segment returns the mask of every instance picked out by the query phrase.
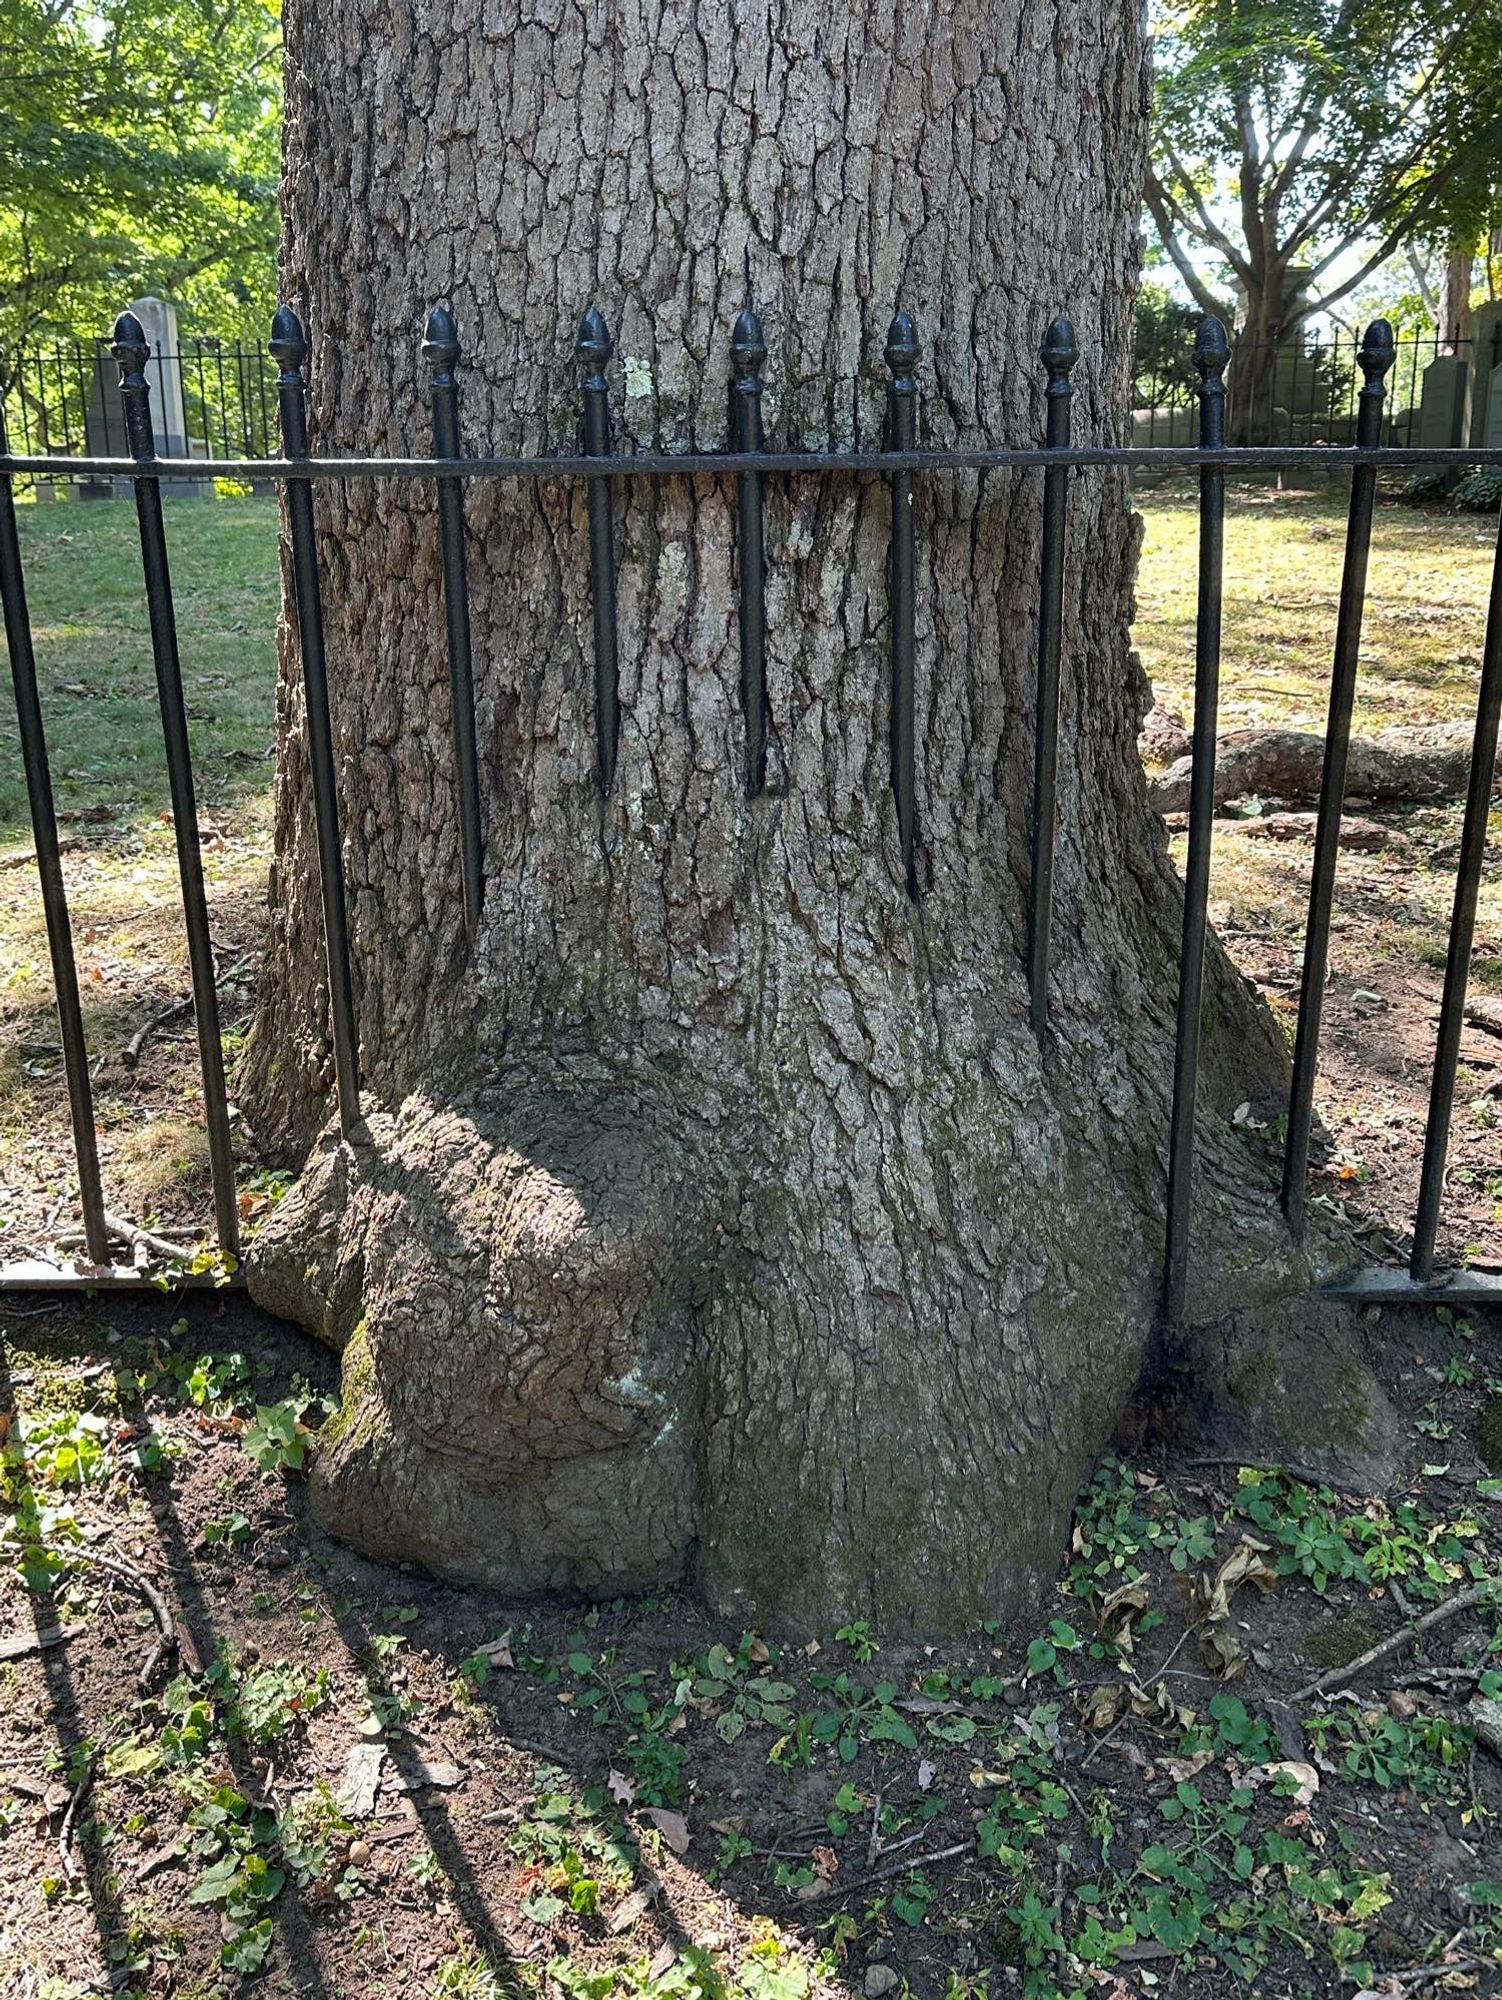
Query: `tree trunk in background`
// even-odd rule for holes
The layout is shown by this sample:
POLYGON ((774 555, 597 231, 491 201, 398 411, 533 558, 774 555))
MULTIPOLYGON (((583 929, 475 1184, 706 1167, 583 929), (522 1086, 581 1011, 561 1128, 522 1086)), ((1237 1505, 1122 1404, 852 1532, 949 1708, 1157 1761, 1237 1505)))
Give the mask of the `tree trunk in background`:
POLYGON ((1472 321, 1471 300, 1474 248, 1454 245, 1447 254, 1439 303, 1436 341, 1440 347, 1454 349, 1471 337, 1472 321))
MULTIPOLYGON (((623 726, 614 796, 596 797, 584 493, 561 485, 476 484, 467 515, 487 850, 485 919, 472 951, 463 934, 434 498, 414 485, 322 487, 318 504, 368 1123, 353 1148, 314 1135, 331 1115, 326 998, 294 642, 284 645, 272 952, 241 1098, 262 1141, 310 1160, 251 1259, 256 1295, 345 1348, 345 1407, 314 1471, 320 1517, 368 1551, 514 1589, 619 1590, 685 1578, 739 1615, 817 1626, 840 1614, 938 1631, 1031 1609, 1058 1559, 1077 1482, 1132 1391, 1158 1295, 1179 894, 1133 747, 1147 692, 1127 644, 1134 538, 1125 482, 1088 473, 1072 487, 1052 1036, 1043 1057, 1028 1028, 1024 958, 1040 492, 1037 477, 929 477, 918 492, 920 900, 906 895, 887 778, 887 489, 876 479, 767 482, 771 782, 765 798, 744 793, 731 492, 715 482, 617 488, 623 726)), ((1142 42, 1131 10, 1059 0, 973 5, 514 8, 510 1, 300 0, 289 6, 284 288, 310 325, 315 451, 426 450, 419 340, 425 307, 449 302, 464 338, 463 427, 472 449, 572 448, 578 432, 574 328, 591 302, 612 322, 617 420, 639 445, 718 447, 726 433, 729 328, 749 292, 767 330, 768 441, 835 447, 880 440, 887 320, 901 302, 923 338, 923 442, 1017 442, 1041 435, 1039 339, 1061 308, 1079 329, 1076 436, 1118 438, 1129 366, 1145 106, 1142 42)), ((1240 1099, 1282 1091, 1283 1050, 1264 1013, 1217 952, 1211 962, 1193 1306, 1229 1353, 1241 1322, 1219 1317, 1301 1284, 1266 1181, 1228 1120, 1240 1099)))

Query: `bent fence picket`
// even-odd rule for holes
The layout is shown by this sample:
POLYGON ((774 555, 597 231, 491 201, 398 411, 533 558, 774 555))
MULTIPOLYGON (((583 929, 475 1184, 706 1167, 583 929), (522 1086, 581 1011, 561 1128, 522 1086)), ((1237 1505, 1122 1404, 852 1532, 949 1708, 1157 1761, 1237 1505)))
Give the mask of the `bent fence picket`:
MULTIPOLYGON (((597 788, 607 797, 615 781, 619 703, 614 484, 626 480, 734 476, 744 783, 751 797, 764 791, 768 732, 763 481, 768 473, 883 476, 889 488, 890 787, 906 897, 920 896, 915 857, 920 813, 914 755, 917 481, 946 471, 1012 468, 1042 473, 1027 965, 1030 1024, 1047 1047, 1061 680, 1066 658, 1063 591, 1070 472, 1087 467, 1192 470, 1198 478, 1199 554, 1193 757, 1166 1184, 1161 1310, 1170 1322, 1183 1316, 1190 1259, 1201 1010, 1213 831, 1226 473, 1298 465, 1353 473, 1305 940, 1303 979, 1284 1151, 1282 1201, 1290 1231, 1303 1236, 1320 1024, 1376 481, 1387 467, 1502 465, 1502 450, 1383 445, 1385 383, 1396 350, 1386 321, 1370 326, 1357 356, 1362 375, 1355 445, 1226 446, 1227 333, 1206 318, 1195 343, 1199 441, 1191 446, 1077 446, 1070 435, 1074 328, 1061 316, 1050 324, 1040 352, 1046 422, 1042 444, 1003 448, 919 449, 918 330, 901 310, 887 331, 888 417, 885 449, 829 452, 766 449, 760 404, 766 344, 754 310, 740 312, 729 343, 732 450, 676 453, 616 451, 611 434, 608 325, 592 306, 578 326, 581 452, 514 457, 465 456, 460 445, 457 326, 443 306, 429 312, 420 349, 430 375, 433 457, 319 458, 308 451, 305 332, 295 312, 283 305, 272 328, 282 456, 216 461, 221 476, 275 481, 285 494, 308 732, 340 1128, 348 1138, 360 1125, 358 1034, 346 911, 314 510, 316 485, 356 477, 435 482, 466 924, 473 938, 484 904, 484 861, 465 549, 465 483, 477 480, 581 480, 587 483, 597 788)), ((159 483, 200 464, 156 455, 145 366, 150 351, 138 321, 123 313, 113 335, 130 457, 87 459, 12 452, 0 426, 0 587, 40 885, 55 985, 88 1265, 46 1273, 34 1265, 0 1268, 0 1285, 140 1283, 139 1273, 109 1263, 114 1224, 104 1210, 86 1046, 14 506, 14 480, 30 476, 111 476, 133 483, 166 753, 198 1033, 219 1248, 231 1262, 239 1251, 228 1109, 159 483)), ((1466 990, 1502 712, 1502 533, 1498 534, 1415 1225, 1408 1271, 1366 1266, 1326 1287, 1341 1296, 1502 1300, 1502 1280, 1477 1272, 1436 1270, 1436 1245, 1466 990)))

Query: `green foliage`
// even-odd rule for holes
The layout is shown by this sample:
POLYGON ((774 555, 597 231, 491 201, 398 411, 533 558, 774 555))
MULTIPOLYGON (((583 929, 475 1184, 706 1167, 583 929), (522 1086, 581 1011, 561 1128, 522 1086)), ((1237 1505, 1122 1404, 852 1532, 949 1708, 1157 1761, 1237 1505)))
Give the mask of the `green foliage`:
POLYGON ((1500 211, 1499 137, 1502 133, 1502 16, 1472 0, 1181 0, 1158 8, 1154 41, 1156 96, 1149 203, 1160 239, 1202 308, 1215 310, 1233 275, 1288 333, 1293 319, 1278 291, 1288 265, 1314 267, 1316 292, 1330 304, 1354 291, 1387 255, 1406 242, 1478 242, 1500 211), (1221 259, 1221 274, 1207 287, 1190 247, 1221 259), (1361 253, 1330 270, 1341 249, 1359 245, 1361 253))
POLYGON ((0 350, 43 334, 105 332, 124 303, 147 290, 171 296, 183 312, 184 329, 261 338, 274 291, 275 202, 280 104, 280 23, 276 0, 170 0, 144 11, 125 0, 24 0, 6 13, 6 88, 0 103, 0 350))

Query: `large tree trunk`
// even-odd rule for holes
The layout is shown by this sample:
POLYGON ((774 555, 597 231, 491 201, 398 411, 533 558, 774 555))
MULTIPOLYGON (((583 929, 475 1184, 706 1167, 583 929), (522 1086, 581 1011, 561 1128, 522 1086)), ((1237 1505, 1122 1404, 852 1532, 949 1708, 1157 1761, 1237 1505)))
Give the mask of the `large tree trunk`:
MULTIPOLYGON (((1133 750, 1146 689, 1126 646, 1134 540, 1124 480, 1085 474, 1071 496, 1056 953, 1047 1054, 1029 1033, 1024 961, 1039 501, 1037 478, 929 477, 918 492, 920 898, 906 894, 888 786, 886 488, 849 477, 768 482, 772 783, 745 796, 730 494, 710 481, 620 491, 622 736, 615 794, 596 796, 584 494, 564 486, 476 484, 468 507, 486 830, 486 909, 473 950, 463 928, 433 498, 425 488, 355 482, 318 493, 368 1123, 353 1147, 325 1135, 252 1259, 257 1294, 345 1346, 345 1409, 314 1473, 322 1518, 367 1549, 510 1587, 609 1591, 684 1577, 740 1612, 818 1624, 837 1611, 938 1630, 1030 1607, 1057 1557, 1075 1488, 1138 1376, 1158 1296, 1179 893, 1133 750)), ((1142 37, 1130 10, 1062 0, 940 5, 559 8, 304 0, 289 6, 285 287, 311 325, 315 450, 422 449, 427 437, 415 347, 425 306, 449 301, 466 342, 465 434, 503 452, 575 442, 579 312, 598 302, 615 328, 614 403, 633 439, 670 448, 724 441, 729 328, 749 289, 768 331, 769 436, 813 447, 880 438, 885 325, 900 301, 924 336, 925 440, 1015 442, 1040 435, 1038 341, 1060 308, 1078 327, 1077 434, 1112 439, 1126 401, 1144 117, 1142 37)), ((241 1096, 262 1140, 301 1154, 330 1114, 326 998, 292 639, 285 647, 273 953, 241 1096)), ((1281 1088, 1279 1039, 1217 953, 1211 968, 1193 1304, 1209 1320, 1304 1275, 1228 1115, 1240 1098, 1281 1088)))

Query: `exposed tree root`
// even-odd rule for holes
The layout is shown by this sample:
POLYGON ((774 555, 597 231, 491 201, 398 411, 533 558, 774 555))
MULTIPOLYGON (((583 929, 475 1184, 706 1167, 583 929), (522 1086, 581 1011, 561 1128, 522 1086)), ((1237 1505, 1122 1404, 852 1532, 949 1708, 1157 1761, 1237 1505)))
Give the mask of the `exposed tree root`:
MULTIPOLYGON (((1415 803, 1459 796, 1465 789, 1469 773, 1472 732, 1468 723, 1386 730, 1373 739, 1355 738, 1350 743, 1346 796, 1378 802, 1415 803)), ((1218 740, 1215 797, 1217 807, 1253 793, 1313 802, 1319 798, 1324 756, 1324 735, 1288 729, 1230 731, 1218 740)), ((1147 782, 1152 805, 1162 814, 1188 809, 1192 757, 1185 754, 1147 782)))

